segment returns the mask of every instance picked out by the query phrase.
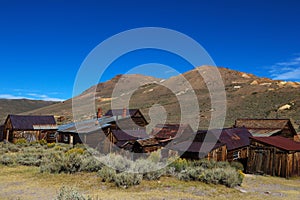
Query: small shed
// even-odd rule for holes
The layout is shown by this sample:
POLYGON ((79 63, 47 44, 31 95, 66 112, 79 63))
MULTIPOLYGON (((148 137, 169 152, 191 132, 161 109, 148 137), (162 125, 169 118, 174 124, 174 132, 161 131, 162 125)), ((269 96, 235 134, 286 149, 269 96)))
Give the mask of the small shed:
POLYGON ((4 139, 6 139, 6 141, 14 142, 18 139, 23 138, 30 142, 44 139, 48 141, 46 142, 55 142, 56 140, 56 135, 57 127, 56 122, 54 116, 41 116, 21 115, 8 115, 4 124, 4 129, 3 127, 4 135, 4 139))
POLYGON ((140 139, 134 142, 133 147, 133 152, 138 153, 148 153, 159 150, 161 147, 159 141, 155 138, 147 138, 145 139, 140 139))
POLYGON ((280 136, 275 136, 271 137, 251 137, 248 162, 247 167, 247 172, 250 173, 268 174, 268 175, 284 177, 300 176, 300 143, 296 142, 291 139, 280 136))
POLYGON ((247 128, 252 135, 256 137, 262 137, 277 136, 277 135, 289 138, 294 138, 295 135, 297 135, 296 131, 291 122, 290 119, 237 119, 234 126, 237 127, 243 127, 247 128))

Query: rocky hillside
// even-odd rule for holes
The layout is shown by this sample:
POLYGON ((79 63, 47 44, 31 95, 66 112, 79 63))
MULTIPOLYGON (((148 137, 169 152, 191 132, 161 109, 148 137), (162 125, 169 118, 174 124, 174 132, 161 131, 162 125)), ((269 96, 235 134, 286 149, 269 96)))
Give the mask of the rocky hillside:
MULTIPOLYGON (((179 97, 185 104, 181 106, 192 111, 197 105, 192 104, 190 93, 193 92, 197 95, 197 99, 200 109, 199 115, 200 121, 200 128, 206 128, 209 123, 211 114, 215 109, 211 107, 210 100, 210 96, 206 84, 197 70, 201 70, 204 73, 212 68, 207 66, 203 66, 185 73, 182 76, 175 76, 165 80, 155 78, 141 75, 120 75, 106 82, 97 85, 90 88, 74 99, 80 103, 80 110, 82 110, 82 118, 89 118, 95 115, 95 111, 88 113, 85 112, 93 100, 97 103, 95 109, 100 106, 105 111, 109 109, 112 101, 117 102, 117 106, 121 108, 125 105, 125 99, 131 96, 130 101, 129 108, 140 108, 147 117, 151 106, 158 104, 162 106, 166 110, 167 116, 167 121, 176 123, 180 121, 180 107, 178 101, 179 97), (113 88, 118 88, 117 94, 112 97, 113 88), (183 77, 188 80, 192 88, 182 80, 183 77), (141 86, 136 88, 136 84, 141 86)), ((257 76, 220 67, 219 70, 223 80, 225 88, 227 100, 227 109, 225 126, 231 126, 236 118, 291 118, 297 129, 300 124, 300 84, 295 82, 286 82, 257 77, 257 76)), ((28 112, 26 114, 53 114, 58 116, 62 116, 65 121, 70 121, 72 118, 72 99, 66 101, 28 112)), ((187 118, 196 118, 192 115, 187 118)), ((162 109, 156 109, 158 113, 162 109)))

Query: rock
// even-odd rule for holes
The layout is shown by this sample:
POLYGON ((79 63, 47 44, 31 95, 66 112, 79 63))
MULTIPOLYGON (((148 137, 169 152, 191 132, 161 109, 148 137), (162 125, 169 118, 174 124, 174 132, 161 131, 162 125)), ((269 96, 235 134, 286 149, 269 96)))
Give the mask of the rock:
POLYGON ((278 111, 283 110, 287 110, 291 108, 291 105, 287 104, 285 105, 284 105, 278 108, 278 111))
POLYGON ((255 80, 251 82, 250 85, 258 85, 258 81, 256 80, 255 80))

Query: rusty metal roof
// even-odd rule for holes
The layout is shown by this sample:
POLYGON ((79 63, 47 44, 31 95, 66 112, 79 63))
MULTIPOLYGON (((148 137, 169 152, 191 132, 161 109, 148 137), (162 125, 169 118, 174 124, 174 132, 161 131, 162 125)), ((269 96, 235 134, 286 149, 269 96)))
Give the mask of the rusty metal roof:
POLYGON ((300 142, 296 142, 291 139, 280 136, 274 136, 270 137, 252 137, 250 138, 259 142, 273 146, 279 148, 283 150, 292 151, 300 151, 300 142))
POLYGON ((149 138, 149 136, 144 129, 139 129, 141 130, 112 130, 113 135, 114 135, 118 142, 119 141, 130 141, 139 139, 148 138, 149 138))
POLYGON ((158 139, 167 139, 172 138, 185 136, 183 135, 184 133, 187 137, 189 133, 191 136, 193 133, 193 131, 189 124, 157 124, 153 129, 150 135, 151 135, 158 139))
POLYGON ((49 116, 43 115, 39 116, 29 115, 8 115, 6 122, 7 122, 10 118, 13 129, 18 130, 38 130, 38 126, 41 126, 41 129, 45 128, 47 125, 47 129, 57 129, 56 121, 55 120, 54 116, 49 116))
MULTIPOLYGON (((221 133, 219 137, 219 141, 226 144, 228 150, 232 150, 247 146, 249 146, 250 142, 250 140, 249 138, 253 135, 245 128, 225 128, 227 129, 222 129, 221 133)), ((214 131, 211 132, 214 133, 214 131)))

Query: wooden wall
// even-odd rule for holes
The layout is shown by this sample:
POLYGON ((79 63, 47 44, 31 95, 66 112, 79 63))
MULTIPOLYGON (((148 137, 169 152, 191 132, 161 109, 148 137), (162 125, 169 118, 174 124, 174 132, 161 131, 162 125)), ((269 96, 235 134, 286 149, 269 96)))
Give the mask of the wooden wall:
POLYGON ((248 162, 247 167, 247 173, 253 173, 266 174, 274 176, 286 177, 287 178, 293 176, 300 176, 300 152, 294 152, 284 151, 275 147, 263 144, 256 141, 251 141, 251 145, 250 145, 248 162))

